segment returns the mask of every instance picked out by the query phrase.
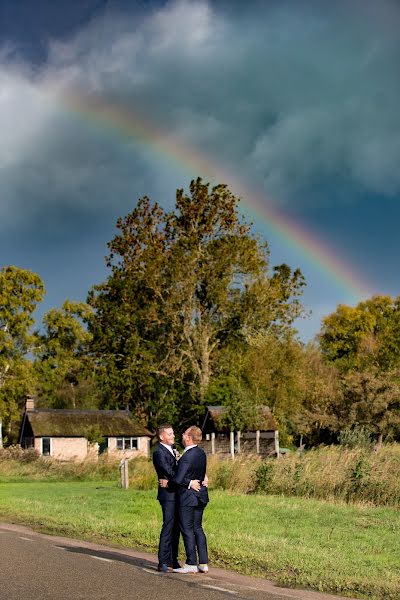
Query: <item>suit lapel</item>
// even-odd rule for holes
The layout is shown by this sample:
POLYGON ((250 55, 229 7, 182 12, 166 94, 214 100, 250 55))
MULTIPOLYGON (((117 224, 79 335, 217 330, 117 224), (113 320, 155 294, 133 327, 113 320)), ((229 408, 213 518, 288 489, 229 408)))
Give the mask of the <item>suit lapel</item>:
POLYGON ((175 464, 177 462, 175 457, 166 447, 161 444, 159 444, 161 449, 163 450, 166 455, 168 455, 171 461, 174 461, 175 464))

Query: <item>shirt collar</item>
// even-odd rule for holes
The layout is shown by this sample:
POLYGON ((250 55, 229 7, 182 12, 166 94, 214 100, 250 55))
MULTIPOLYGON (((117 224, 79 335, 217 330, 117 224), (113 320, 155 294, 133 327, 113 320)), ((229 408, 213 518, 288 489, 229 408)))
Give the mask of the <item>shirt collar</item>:
POLYGON ((186 446, 184 450, 184 453, 189 450, 197 446, 197 444, 193 444, 193 445, 186 446))
POLYGON ((174 454, 172 446, 166 444, 162 442, 159 443, 163 446, 175 457, 175 454, 174 454))

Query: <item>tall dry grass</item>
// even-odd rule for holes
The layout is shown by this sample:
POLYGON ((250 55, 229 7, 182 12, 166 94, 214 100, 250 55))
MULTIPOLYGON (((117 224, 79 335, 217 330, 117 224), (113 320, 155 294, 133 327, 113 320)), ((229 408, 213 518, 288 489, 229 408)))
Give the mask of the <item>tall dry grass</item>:
POLYGON ((300 455, 294 454, 278 460, 263 461, 256 469, 254 479, 254 491, 260 493, 291 495, 330 500, 340 500, 348 502, 364 502, 376 505, 385 505, 398 506, 400 502, 400 444, 383 445, 379 451, 370 451, 362 448, 348 449, 338 446, 321 447, 311 450, 300 455))
POLYGON ((17 446, 12 447, 0 450, 0 481, 18 482, 23 481, 81 481, 112 480, 117 478, 119 474, 119 461, 108 457, 106 454, 100 456, 98 461, 68 462, 62 462, 46 457, 41 457, 33 450, 23 450, 17 446))
POLYGON ((256 456, 246 457, 235 457, 235 460, 227 459, 221 459, 217 454, 208 458, 207 472, 210 482, 210 488, 215 489, 228 490, 237 493, 245 494, 253 492, 255 488, 255 479, 257 470, 262 464, 261 458, 256 456))
POLYGON ((349 502, 360 502, 375 505, 400 506, 400 444, 387 444, 377 451, 360 448, 350 449, 339 446, 319 447, 300 454, 294 453, 281 458, 262 460, 256 456, 231 460, 221 460, 214 456, 209 459, 208 473, 211 488, 227 490, 239 493, 260 493, 302 497, 349 502))
POLYGON ((138 457, 129 461, 129 485, 135 489, 142 490, 148 490, 152 489, 156 490, 158 485, 158 479, 151 461, 143 457, 138 457))
MULTIPOLYGON (((319 447, 299 455, 294 453, 283 458, 262 460, 259 456, 237 457, 233 460, 222 459, 217 455, 209 457, 207 471, 210 482, 210 489, 226 490, 239 494, 253 493, 304 497, 349 502, 360 502, 378 506, 400 506, 400 444, 387 444, 377 452, 363 448, 350 449, 339 446, 319 447)), ((62 463, 15 450, 11 452, 0 451, 0 480, 13 481, 112 480, 119 481, 119 462, 104 455, 99 456, 99 462, 62 463)), ((151 461, 141 457, 129 461, 129 472, 130 486, 135 489, 146 490, 157 488, 157 478, 151 461)))

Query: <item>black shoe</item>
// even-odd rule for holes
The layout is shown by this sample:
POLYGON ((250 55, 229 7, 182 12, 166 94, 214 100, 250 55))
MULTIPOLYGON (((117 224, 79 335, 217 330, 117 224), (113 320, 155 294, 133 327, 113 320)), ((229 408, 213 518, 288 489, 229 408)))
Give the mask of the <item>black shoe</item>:
POLYGON ((181 566, 179 562, 178 561, 174 561, 172 567, 173 569, 180 568, 181 568, 181 566))
POLYGON ((169 568, 167 564, 159 563, 157 569, 158 571, 163 573, 167 573, 169 572, 169 568))

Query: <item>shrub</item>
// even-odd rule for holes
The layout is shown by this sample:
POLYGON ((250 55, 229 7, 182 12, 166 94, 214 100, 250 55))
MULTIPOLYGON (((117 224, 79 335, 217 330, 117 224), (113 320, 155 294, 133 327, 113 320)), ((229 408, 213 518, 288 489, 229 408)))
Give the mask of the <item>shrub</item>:
POLYGON ((364 448, 368 449, 372 448, 373 444, 373 437, 370 431, 365 427, 357 424, 354 426, 340 431, 339 437, 339 441, 340 445, 349 448, 364 448))
POLYGON ((254 474, 254 479, 253 477, 254 485, 254 491, 257 493, 274 493, 270 486, 271 480, 271 476, 273 468, 273 464, 271 460, 266 460, 261 463, 257 468, 254 474))
POLYGON ((33 448, 29 449, 24 449, 19 445, 13 445, 6 448, 0 449, 0 461, 7 461, 12 460, 24 462, 31 462, 35 461, 39 459, 39 454, 33 448))

